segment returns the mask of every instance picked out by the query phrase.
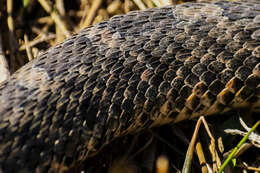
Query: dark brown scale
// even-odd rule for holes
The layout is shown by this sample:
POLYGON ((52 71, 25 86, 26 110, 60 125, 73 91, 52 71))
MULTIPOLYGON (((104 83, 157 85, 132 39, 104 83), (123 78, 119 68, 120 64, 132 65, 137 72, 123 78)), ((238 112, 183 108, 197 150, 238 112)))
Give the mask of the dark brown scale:
POLYGON ((166 49, 165 51, 166 46, 159 46, 155 48, 151 53, 152 56, 155 57, 161 57, 162 54, 166 53, 166 49))
POLYGON ((205 65, 207 66, 209 63, 215 60, 216 60, 216 56, 214 56, 214 55, 210 53, 207 53, 201 57, 200 62, 205 65))
POLYGON ((212 61, 207 67, 208 70, 214 73, 218 73, 224 70, 225 66, 224 64, 218 61, 212 61))
POLYGON ((157 58, 159 57, 153 57, 155 58, 151 58, 148 62, 148 63, 147 67, 152 69, 156 69, 156 68, 160 63, 159 59, 157 58))
POLYGON ((13 74, 10 79, 0 85, 0 172, 12 173, 18 170, 23 173, 30 172, 59 172, 58 167, 63 167, 69 170, 94 154, 111 141, 120 136, 146 129, 157 124, 174 122, 202 115, 210 115, 243 108, 250 104, 251 111, 258 111, 260 92, 259 86, 260 82, 260 18, 259 1, 250 0, 242 0, 234 2, 225 1, 211 2, 214 4, 196 3, 188 3, 172 7, 155 8, 113 17, 107 21, 94 25, 83 30, 56 46, 51 48, 13 74))
POLYGON ((195 21, 189 24, 184 27, 185 33, 187 33, 189 35, 196 35, 200 33, 197 33, 201 31, 200 28, 201 30, 200 26, 205 24, 201 21, 195 21))
POLYGON ((181 77, 176 77, 171 83, 172 88, 177 89, 175 90, 180 90, 181 88, 184 84, 184 79, 181 77))
POLYGON ((238 59, 232 58, 234 59, 227 60, 226 65, 225 63, 226 68, 231 69, 234 71, 238 69, 242 64, 243 66, 243 61, 242 61, 239 59, 238 59))
POLYGON ((243 86, 237 94, 238 99, 239 97, 244 101, 245 101, 251 96, 254 94, 254 91, 249 88, 250 87, 244 86, 244 88, 243 86))
POLYGON ((112 99, 111 97, 111 102, 116 103, 121 103, 123 99, 123 94, 124 90, 121 88, 122 89, 117 89, 117 90, 113 95, 112 99))
POLYGON ((245 59, 245 57, 247 57, 251 55, 251 52, 245 48, 243 48, 239 49, 236 53, 235 51, 234 58, 239 59, 245 59))
POLYGON ((196 64, 194 67, 193 67, 191 71, 193 71, 191 72, 198 76, 202 75, 202 74, 207 68, 207 66, 201 63, 196 64))
POLYGON ((137 92, 136 87, 134 86, 129 85, 126 89, 124 93, 124 96, 125 98, 134 99, 135 96, 137 92))
POLYGON ((158 66, 155 70, 154 72, 156 75, 163 76, 164 74, 168 69, 168 65, 163 63, 162 63, 159 65, 158 66))
POLYGON ((126 68, 122 70, 119 77, 121 78, 119 79, 122 79, 126 81, 128 81, 128 80, 132 75, 133 74, 130 68, 126 68))
POLYGON ((214 44, 209 47, 208 52, 208 53, 212 54, 216 56, 218 55, 223 51, 224 51, 223 45, 221 44, 214 43, 214 44))
POLYGON ((133 72, 139 74, 143 72, 146 68, 144 63, 138 62, 134 65, 134 66, 132 70, 133 72))
POLYGON ((129 55, 136 57, 137 56, 142 52, 144 51, 142 47, 139 46, 141 45, 136 45, 132 46, 132 47, 129 52, 129 55))
POLYGON ((192 69, 198 62, 199 64, 199 59, 195 57, 190 56, 192 57, 187 58, 184 63, 184 66, 190 69, 192 69))
POLYGON ((121 105, 121 109, 130 114, 133 114, 134 108, 133 100, 131 99, 127 98, 125 99, 124 99, 121 105))
POLYGON ((249 68, 244 66, 240 66, 236 71, 235 73, 236 77, 238 77, 240 80, 245 81, 248 77, 251 73, 252 75, 252 69, 249 68))
POLYGON ((146 99, 144 93, 142 93, 138 92, 135 96, 134 101, 133 99, 133 104, 134 102, 135 106, 141 106, 141 108, 144 103, 145 103, 146 99))
POLYGON ((192 93, 200 97, 208 90, 208 86, 206 86, 204 82, 201 81, 197 83, 194 87, 192 91, 192 93))
POLYGON ((131 67, 135 65, 137 61, 135 56, 131 55, 132 56, 128 56, 128 58, 123 62, 123 66, 126 67, 131 67))
POLYGON ((219 80, 217 79, 215 80, 209 85, 208 90, 214 95, 218 95, 225 87, 225 85, 219 80))
POLYGON ((215 27, 211 29, 208 33, 208 35, 209 37, 217 39, 218 37, 224 34, 225 30, 223 28, 215 27))
POLYGON ((191 37, 187 34, 183 32, 184 33, 180 33, 175 36, 174 41, 177 43, 181 44, 185 43, 184 40, 186 40, 190 38, 191 37))
POLYGON ((253 75, 254 74, 258 76, 260 76, 260 64, 258 64, 254 67, 253 71, 253 75))
POLYGON ((247 40, 243 45, 243 48, 245 48, 250 51, 253 51, 260 43, 259 41, 254 41, 254 42, 249 39, 250 41, 247 40))
POLYGON ((150 114, 153 109, 155 102, 151 100, 147 99, 144 104, 143 107, 143 109, 144 113, 149 114, 150 114))
POLYGON ((140 80, 140 74, 133 74, 130 78, 128 82, 128 85, 134 88, 137 88, 138 82, 139 84, 138 80, 140 80))
POLYGON ((217 60, 220 61, 220 62, 226 64, 224 63, 228 63, 226 62, 232 59, 233 59, 233 54, 225 50, 220 52, 219 53, 217 56, 217 60))
POLYGON ((249 88, 254 90, 258 85, 260 83, 260 79, 258 75, 252 74, 250 75, 249 75, 247 79, 245 81, 245 85, 249 87, 249 88))
POLYGON ((200 98, 194 95, 193 96, 189 98, 186 102, 186 105, 185 106, 191 110, 192 111, 193 111, 199 106, 200 102, 200 98))
POLYGON ((158 88, 154 86, 150 86, 147 90, 145 94, 145 97, 150 100, 152 101, 156 101, 156 97, 158 93, 157 89, 158 88))
POLYGON ((147 88, 149 87, 149 85, 147 81, 145 81, 143 80, 139 82, 137 88, 137 90, 143 93, 145 93, 147 88))
POLYGON ((151 55, 147 54, 144 52, 140 53, 137 57, 137 59, 139 62, 146 63, 151 57, 151 55))
POLYGON ((166 36, 162 38, 159 43, 159 46, 167 46, 172 43, 174 42, 174 37, 166 36))
POLYGON ((179 92, 180 96, 184 99, 188 98, 188 97, 192 92, 192 88, 186 85, 184 85, 180 90, 179 92))
POLYGON ((250 23, 246 26, 245 27, 245 31, 253 31, 260 28, 260 24, 258 23, 250 23))
POLYGON ((215 39, 212 38, 208 36, 209 37, 205 37, 200 40, 199 45, 202 47, 208 47, 213 44, 215 43, 215 39))
POLYGON ((200 81, 198 76, 191 73, 191 74, 186 77, 184 81, 184 83, 188 86, 192 88, 200 81))
POLYGON ((202 75, 201 75, 199 79, 201 80, 199 81, 202 81, 207 85, 209 86, 211 83, 212 82, 216 79, 216 75, 213 73, 209 71, 204 72, 202 75))
POLYGON ((250 33, 247 33, 243 31, 242 31, 240 32, 239 32, 233 37, 234 41, 238 42, 242 42, 242 43, 248 40, 250 40, 248 39, 252 36, 251 35, 250 33))
POLYGON ((176 54, 178 50, 182 48, 182 45, 178 43, 174 42, 170 44, 167 48, 167 52, 170 54, 176 54))
POLYGON ((225 34, 224 34, 218 37, 216 41, 217 41, 218 44, 224 44, 231 41, 232 39, 232 34, 228 33, 227 33, 225 34))
POLYGON ((198 44, 198 42, 196 42, 190 39, 191 40, 187 40, 183 45, 184 48, 191 50, 195 49, 198 44))
POLYGON ((186 66, 183 66, 179 68, 176 72, 177 76, 184 78, 186 78, 190 73, 190 68, 186 66))
POLYGON ((170 83, 164 81, 164 82, 161 83, 158 89, 159 92, 165 95, 167 95, 167 94, 170 89, 171 88, 170 83))
POLYGON ((201 47, 200 46, 196 47, 196 48, 192 50, 191 55, 197 58, 201 58, 206 52, 207 54, 207 51, 206 47, 201 47))
POLYGON ((152 40, 151 40, 147 42, 146 42, 143 48, 145 51, 150 52, 154 50, 152 49, 154 49, 160 44, 152 40))
POLYGON ((240 43, 234 41, 230 41, 227 45, 226 48, 229 52, 233 53, 237 53, 235 52, 242 48, 243 45, 240 43))
MULTIPOLYGON (((256 47, 254 51, 253 50, 252 55, 258 57, 256 58, 260 58, 260 46, 258 47, 256 47)), ((258 31, 260 32, 260 30, 258 31)), ((258 34, 260 35, 260 33, 258 34)), ((260 38, 259 39, 260 41, 260 38)), ((260 36, 259 36, 259 37, 260 37, 260 36)))
POLYGON ((223 91, 219 94, 217 99, 220 104, 227 105, 232 101, 234 97, 234 93, 233 93, 227 89, 223 89, 225 90, 221 90, 223 91))
POLYGON ((171 82, 176 76, 176 71, 175 71, 171 69, 168 70, 164 73, 163 78, 165 81, 171 82))
POLYGON ((240 78, 234 77, 226 84, 226 86, 229 90, 230 91, 233 93, 234 93, 238 92, 239 88, 240 90, 242 86, 243 88, 244 82, 239 79, 240 78))

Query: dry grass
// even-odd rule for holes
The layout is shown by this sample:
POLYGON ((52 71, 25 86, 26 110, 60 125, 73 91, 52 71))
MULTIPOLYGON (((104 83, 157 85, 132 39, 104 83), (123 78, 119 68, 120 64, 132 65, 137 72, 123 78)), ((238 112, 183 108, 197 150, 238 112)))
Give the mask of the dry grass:
POLYGON ((55 45, 63 40, 70 35, 77 32, 81 29, 107 19, 114 15, 127 13, 129 11, 167 5, 176 3, 169 0, 121 0, 106 0, 108 1, 100 0, 83 0, 69 1, 57 0, 53 1, 49 0, 22 0, 18 1, 8 0, 0 1, 1 36, 4 42, 0 45, 5 51, 5 55, 9 64, 9 68, 12 73, 31 59, 36 56, 40 51, 45 50, 49 47, 55 45), (26 44, 25 37, 29 37, 26 44))

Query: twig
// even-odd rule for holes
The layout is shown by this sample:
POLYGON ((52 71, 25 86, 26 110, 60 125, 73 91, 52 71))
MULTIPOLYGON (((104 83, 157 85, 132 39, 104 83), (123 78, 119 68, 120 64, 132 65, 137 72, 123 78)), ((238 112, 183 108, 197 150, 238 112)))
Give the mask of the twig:
POLYGON ((20 57, 18 51, 18 44, 15 38, 14 33, 14 21, 12 16, 13 8, 13 0, 7 0, 7 15, 8 13, 7 21, 9 32, 9 38, 10 54, 10 58, 11 60, 10 64, 10 69, 11 73, 15 71, 18 67, 19 66, 23 64, 22 60, 18 57, 20 57), (18 62, 18 66, 16 63, 16 58, 14 57, 17 57, 18 62))
POLYGON ((54 22, 50 16, 43 16, 45 17, 41 17, 38 19, 37 20, 38 23, 43 24, 52 25, 54 22))
POLYGON ((35 47, 33 47, 32 50, 33 57, 38 57, 40 53, 40 51, 35 47))
POLYGON ((182 171, 182 173, 190 173, 192 159, 193 159, 194 148, 196 140, 198 135, 199 129, 200 126, 202 121, 201 122, 201 117, 200 117, 196 125, 191 141, 189 145, 188 150, 187 150, 185 159, 182 171))
MULTIPOLYGON (((251 143, 246 143, 242 144, 240 148, 239 148, 233 157, 233 158, 237 158, 250 148, 253 146, 251 143)), ((226 158, 232 153, 233 149, 231 149, 231 150, 225 153, 224 153, 223 157, 226 158)))
POLYGON ((202 173, 208 173, 208 168, 207 170, 206 162, 202 146, 200 141, 199 140, 196 144, 196 149, 197 155, 199 159, 202 173))
POLYGON ((96 15, 96 13, 102 2, 102 0, 96 0, 94 1, 93 2, 93 3, 90 9, 87 17, 82 26, 82 28, 84 28, 90 25, 93 20, 95 15, 96 15))
POLYGON ((120 0, 116 0, 114 1, 108 5, 107 9, 106 9, 109 14, 113 14, 116 13, 117 10, 120 9, 122 2, 121 4, 120 0))
POLYGON ((63 17, 65 16, 65 14, 64 1, 62 0, 56 0, 56 4, 57 10, 58 10, 60 15, 63 17))
POLYGON ((146 5, 148 8, 152 8, 155 7, 153 2, 150 0, 143 0, 146 5))
MULTIPOLYGON (((62 19, 66 18, 65 17, 65 13, 64 4, 63 0, 56 0, 56 7, 62 19)), ((60 28, 56 26, 56 42, 58 43, 62 42, 65 38, 60 28)))
MULTIPOLYGON (((54 34, 48 33, 50 34, 42 34, 37 37, 32 41, 29 41, 28 44, 29 47, 32 47, 40 43, 48 40, 55 39, 56 37, 56 35, 54 34)), ((18 49, 21 51, 26 49, 26 45, 25 44, 23 45, 18 49)))
MULTIPOLYGON (((248 127, 242 119, 240 116, 239 119, 240 123, 247 132, 244 132, 239 130, 233 129, 228 129, 224 130, 225 132, 233 135, 237 135, 246 136, 247 134, 247 133, 252 129, 248 127)), ((249 135, 249 137, 248 138, 255 147, 256 145, 256 147, 260 148, 260 136, 257 134, 253 132, 249 135)))
POLYGON ((130 0, 125 0, 124 5, 124 12, 127 13, 130 11, 130 0))
POLYGON ((24 35, 24 39, 26 50, 27 56, 29 61, 30 61, 34 58, 33 57, 30 46, 28 43, 28 38, 26 34, 24 35))
POLYGON ((76 12, 76 13, 75 15, 81 18, 81 19, 78 25, 78 28, 81 29, 83 28, 83 25, 85 21, 88 14, 90 8, 90 4, 89 4, 88 0, 81 0, 80 3, 80 10, 76 12))
POLYGON ((161 4, 164 6, 168 5, 172 5, 173 4, 171 0, 160 0, 161 4))
POLYGON ((38 1, 45 10, 48 14, 49 13, 52 18, 56 24, 56 26, 60 28, 63 33, 66 37, 70 36, 70 32, 67 29, 65 25, 61 19, 61 17, 54 11, 53 11, 52 7, 48 4, 47 0, 38 0, 38 1))
POLYGON ((152 0, 153 2, 156 6, 157 7, 161 7, 162 5, 162 3, 158 0, 152 0))
POLYGON ((250 170, 257 172, 260 172, 260 167, 257 168, 255 167, 248 166, 247 169, 250 170))
POLYGON ((215 141, 215 139, 212 134, 204 117, 201 117, 203 123, 208 135, 209 135, 209 136, 211 140, 210 147, 210 151, 212 156, 212 160, 214 164, 215 163, 214 165, 213 163, 213 169, 214 171, 216 170, 220 167, 221 163, 220 159, 216 150, 215 141))
POLYGON ((146 9, 146 7, 141 0, 133 0, 138 7, 139 9, 144 10, 146 9))
POLYGON ((218 173, 222 173, 222 172, 229 162, 230 162, 237 151, 241 146, 248 138, 251 133, 257 128, 260 123, 260 121, 258 121, 250 130, 247 134, 248 135, 244 136, 237 146, 236 146, 232 152, 229 156, 224 162, 220 168, 218 172, 218 173))
MULTIPOLYGON (((45 24, 47 25, 43 25, 45 26, 41 28, 38 28, 34 26, 32 28, 32 32, 36 33, 38 36, 36 37, 39 37, 39 35, 48 35, 53 33, 48 33, 49 24, 45 24)), ((53 35, 55 35, 54 33, 53 35)))
POLYGON ((4 52, 2 45, 2 36, 0 31, 0 75, 1 73, 0 78, 0 83, 6 80, 10 77, 10 74, 8 65, 4 52))

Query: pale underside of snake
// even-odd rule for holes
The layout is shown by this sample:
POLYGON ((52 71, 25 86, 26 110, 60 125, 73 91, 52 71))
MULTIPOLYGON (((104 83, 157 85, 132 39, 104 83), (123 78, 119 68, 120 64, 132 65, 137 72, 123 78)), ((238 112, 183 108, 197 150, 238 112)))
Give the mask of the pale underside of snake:
POLYGON ((129 133, 136 133, 141 130, 167 123, 173 123, 203 115, 209 115, 220 114, 229 110, 246 108, 258 113, 260 104, 260 2, 256 0, 244 0, 235 2, 219 1, 211 3, 189 3, 178 5, 132 12, 127 14, 113 17, 109 20, 84 29, 66 40, 62 43, 49 49, 34 60, 25 65, 0 85, 0 172, 53 172, 57 171, 53 165, 61 165, 71 167, 81 162, 98 151, 113 139, 129 133), (69 158, 71 160, 70 165, 64 165, 69 158))

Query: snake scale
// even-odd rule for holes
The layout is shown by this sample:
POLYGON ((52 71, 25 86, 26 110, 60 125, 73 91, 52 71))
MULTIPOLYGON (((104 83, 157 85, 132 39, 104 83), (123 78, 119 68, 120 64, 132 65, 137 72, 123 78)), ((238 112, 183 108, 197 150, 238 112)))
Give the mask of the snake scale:
POLYGON ((168 123, 173 123, 203 115, 211 115, 242 108, 247 108, 259 113, 260 99, 260 0, 242 0, 237 2, 219 1, 208 3, 185 3, 180 5, 163 7, 131 12, 125 15, 115 16, 108 20, 84 29, 67 39, 62 43, 49 49, 14 73, 9 79, 0 85, 0 172, 8 173, 15 172, 58 172, 61 166, 69 168, 74 166, 94 154, 116 137, 168 123))

